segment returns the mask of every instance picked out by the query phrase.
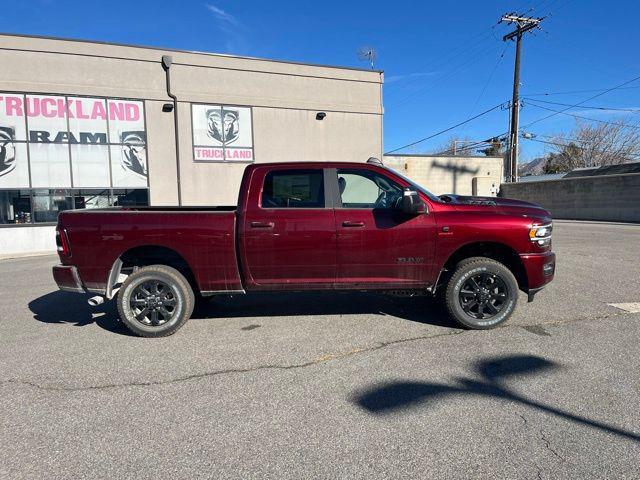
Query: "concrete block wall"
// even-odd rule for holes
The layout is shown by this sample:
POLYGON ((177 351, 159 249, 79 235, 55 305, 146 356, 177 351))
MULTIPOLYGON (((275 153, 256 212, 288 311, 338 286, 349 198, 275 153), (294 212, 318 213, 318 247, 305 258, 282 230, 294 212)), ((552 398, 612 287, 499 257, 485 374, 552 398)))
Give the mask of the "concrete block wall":
POLYGON ((605 176, 583 177, 545 181, 508 184, 501 184, 500 196, 528 201, 538 204, 550 211, 554 218, 566 219, 635 222, 640 223, 640 174, 622 174, 605 176))
MULTIPOLYGON (((399 172, 417 183, 436 195, 445 194, 473 195, 473 178, 480 177, 487 178, 486 182, 491 182, 488 186, 490 190, 491 184, 499 186, 502 180, 503 166, 503 159, 499 157, 476 156, 472 157, 410 155, 384 155, 383 160, 385 165, 399 172)), ((489 194, 489 192, 482 190, 480 194, 489 194)))

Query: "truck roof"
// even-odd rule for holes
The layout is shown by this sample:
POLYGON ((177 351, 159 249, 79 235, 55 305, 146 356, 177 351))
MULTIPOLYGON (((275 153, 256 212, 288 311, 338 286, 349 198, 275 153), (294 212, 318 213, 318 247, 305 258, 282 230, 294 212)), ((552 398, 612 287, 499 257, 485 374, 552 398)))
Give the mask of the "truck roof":
POLYGON ((307 161, 297 162, 277 162, 255 163, 248 166, 247 169, 253 169, 261 167, 275 167, 273 166, 282 167, 291 167, 301 169, 312 167, 316 168, 319 167, 329 168, 346 167, 360 167, 368 165, 379 166, 385 167, 384 164, 374 164, 366 162, 332 161, 307 161))

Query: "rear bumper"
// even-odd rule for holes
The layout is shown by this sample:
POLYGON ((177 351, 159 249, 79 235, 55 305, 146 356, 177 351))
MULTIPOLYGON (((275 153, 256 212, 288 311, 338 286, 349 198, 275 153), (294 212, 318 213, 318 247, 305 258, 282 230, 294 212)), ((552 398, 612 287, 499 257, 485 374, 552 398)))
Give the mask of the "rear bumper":
POLYGON ((533 300, 533 295, 541 289, 547 284, 553 280, 555 274, 556 256, 554 252, 547 252, 542 254, 521 254, 520 258, 527 274, 527 280, 529 297, 529 301, 533 300))
POLYGON ((55 282, 61 290, 81 293, 85 292, 78 272, 75 266, 55 265, 52 271, 55 282))

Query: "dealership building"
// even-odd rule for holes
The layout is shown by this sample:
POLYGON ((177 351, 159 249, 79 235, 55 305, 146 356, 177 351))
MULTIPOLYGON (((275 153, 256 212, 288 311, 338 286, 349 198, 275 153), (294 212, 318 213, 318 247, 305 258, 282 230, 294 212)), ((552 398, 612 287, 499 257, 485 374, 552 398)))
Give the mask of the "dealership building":
MULTIPOLYGON (((382 158, 383 109, 382 104, 383 72, 193 52, 38 37, 0 34, 0 187, 0 255, 52 250, 56 217, 60 210, 118 205, 195 206, 235 204, 243 170, 248 163, 283 161, 365 161, 370 157, 382 158)), ((490 166, 501 177, 501 159, 490 166)), ((408 171, 411 158, 399 161, 408 171)))

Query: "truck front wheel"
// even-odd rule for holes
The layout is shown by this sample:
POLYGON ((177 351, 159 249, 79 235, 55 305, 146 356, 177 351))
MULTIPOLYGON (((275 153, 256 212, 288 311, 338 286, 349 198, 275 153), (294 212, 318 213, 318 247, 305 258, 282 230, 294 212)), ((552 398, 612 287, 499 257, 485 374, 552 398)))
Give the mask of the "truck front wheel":
POLYGON ((129 275, 118 292, 117 301, 118 311, 123 322, 134 334, 144 337, 158 337, 172 335, 191 317, 195 302, 194 293, 189 283, 181 273, 174 268, 164 265, 152 265, 138 269, 129 275))
POLYGON ((449 314, 460 324, 470 329, 491 329, 507 321, 515 309, 518 296, 518 284, 512 272, 503 264, 490 258, 480 257, 473 257, 462 261, 458 264, 446 287, 445 300, 449 314))

